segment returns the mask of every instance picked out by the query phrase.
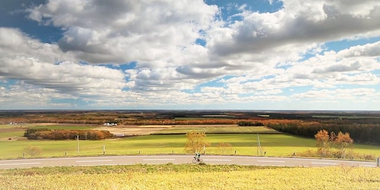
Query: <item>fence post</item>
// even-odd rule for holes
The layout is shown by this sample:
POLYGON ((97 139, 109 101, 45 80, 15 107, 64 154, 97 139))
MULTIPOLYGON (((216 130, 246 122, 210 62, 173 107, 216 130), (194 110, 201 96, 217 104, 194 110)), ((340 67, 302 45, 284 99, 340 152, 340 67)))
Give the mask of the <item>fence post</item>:
POLYGON ((377 167, 380 167, 380 158, 377 158, 377 167))

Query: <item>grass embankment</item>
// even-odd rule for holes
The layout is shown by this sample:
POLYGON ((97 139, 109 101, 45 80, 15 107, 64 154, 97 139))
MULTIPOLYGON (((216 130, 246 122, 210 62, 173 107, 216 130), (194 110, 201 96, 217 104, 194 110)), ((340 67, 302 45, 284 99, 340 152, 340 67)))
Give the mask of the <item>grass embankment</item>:
POLYGON ((295 168, 265 167, 224 165, 220 166, 204 165, 150 165, 116 166, 75 167, 34 168, 30 169, 6 170, 0 170, 0 188, 5 190, 8 189, 264 189, 292 190, 327 189, 341 190, 352 189, 357 189, 376 190, 380 185, 380 168, 331 167, 313 168, 295 168))

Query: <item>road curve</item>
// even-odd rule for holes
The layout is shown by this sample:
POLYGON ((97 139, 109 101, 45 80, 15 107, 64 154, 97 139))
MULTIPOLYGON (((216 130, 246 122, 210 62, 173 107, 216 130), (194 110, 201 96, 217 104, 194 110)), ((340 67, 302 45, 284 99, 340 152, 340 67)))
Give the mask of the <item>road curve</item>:
MULTIPOLYGON (((110 156, 88 157, 78 157, 56 158, 30 159, 4 160, 0 160, 0 169, 24 168, 39 167, 70 166, 90 166, 113 165, 122 165, 145 164, 164 164, 168 163, 179 164, 185 164, 192 163, 193 155, 151 155, 147 156, 140 155, 136 156, 110 156)), ((201 157, 206 164, 227 164, 246 165, 269 166, 305 167, 343 166, 374 167, 376 167, 376 162, 370 162, 352 161, 340 160, 315 159, 297 158, 262 157, 242 156, 222 156, 202 155, 201 157)))

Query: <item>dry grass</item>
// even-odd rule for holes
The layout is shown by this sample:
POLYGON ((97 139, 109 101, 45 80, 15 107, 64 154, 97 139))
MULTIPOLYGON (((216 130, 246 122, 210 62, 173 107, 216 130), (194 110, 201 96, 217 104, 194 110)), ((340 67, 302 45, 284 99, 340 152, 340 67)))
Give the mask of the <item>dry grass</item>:
POLYGON ((133 125, 119 125, 121 126, 107 127, 104 126, 100 127, 94 128, 94 130, 106 130, 112 133, 113 134, 120 136, 125 136, 144 135, 148 135, 153 133, 159 131, 172 127, 173 126, 165 125, 145 125, 141 126, 133 125))

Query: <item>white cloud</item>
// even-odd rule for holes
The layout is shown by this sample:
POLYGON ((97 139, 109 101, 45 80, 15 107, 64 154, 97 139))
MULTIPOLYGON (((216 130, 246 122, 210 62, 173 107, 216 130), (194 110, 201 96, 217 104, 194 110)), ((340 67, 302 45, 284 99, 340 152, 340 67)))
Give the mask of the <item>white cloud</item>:
POLYGON ((331 85, 330 88, 340 84, 363 85, 374 85, 380 83, 380 78, 376 75, 371 72, 373 72, 380 69, 380 65, 377 59, 378 55, 377 50, 380 44, 378 43, 367 44, 360 46, 355 46, 338 52, 330 51, 320 55, 318 55, 306 61, 293 64, 290 68, 285 71, 290 75, 294 76, 288 80, 296 79, 313 80, 322 81, 327 84, 331 85))
POLYGON ((29 85, 23 82, 18 82, 20 83, 10 85, 6 88, 4 87, 0 88, 0 99, 1 109, 21 109, 30 108, 34 109, 49 108, 73 108, 78 105, 67 103, 55 103, 51 100, 58 99, 76 99, 76 97, 71 95, 61 93, 56 90, 47 88, 43 88, 37 87, 33 85, 29 85))
POLYGON ((65 54, 54 44, 41 43, 37 40, 31 38, 17 29, 11 28, 0 27, 0 53, 2 58, 9 57, 37 57, 44 62, 55 63, 63 60, 70 61, 75 60, 71 54, 65 54))
POLYGON ((376 1, 369 1, 371 6, 364 5, 366 2, 354 3, 350 5, 342 0, 338 1, 317 0, 312 2, 299 0, 283 0, 284 4, 284 8, 274 13, 267 13, 249 12, 244 14, 244 20, 235 22, 223 29, 216 29, 210 33, 210 39, 208 46, 212 52, 220 56, 224 56, 234 54, 250 54, 257 55, 264 54, 268 56, 278 53, 272 50, 280 50, 281 56, 293 52, 288 50, 290 46, 297 53, 301 53, 316 46, 312 43, 318 44, 335 40, 348 39, 354 36, 359 37, 366 37, 370 33, 379 35, 380 26, 380 12, 379 10, 380 2, 376 1), (356 13, 352 11, 358 7, 364 7, 362 14, 367 13, 366 17, 358 17, 356 13), (345 6, 353 9, 347 10, 340 9, 345 6))
POLYGON ((339 59, 343 58, 358 57, 379 57, 380 55, 380 42, 374 42, 376 43, 372 43, 360 46, 354 46, 344 50, 341 51, 335 56, 339 59))
POLYGON ((58 90, 62 93, 75 94, 89 94, 93 95, 102 94, 105 89, 110 92, 117 91, 125 86, 125 74, 120 71, 101 66, 95 66, 78 64, 70 60, 71 56, 61 52, 57 46, 53 44, 45 44, 32 39, 15 29, 4 28, 0 28, 0 75, 5 78, 23 81, 29 84, 39 85, 43 88, 49 88, 58 90))
POLYGON ((371 87, 380 83, 380 77, 377 72, 380 68, 378 59, 380 55, 380 42, 347 48, 339 52, 323 50, 325 42, 347 39, 355 40, 380 35, 380 2, 376 0, 355 1, 351 0, 317 0, 313 1, 293 0, 283 0, 283 7, 275 13, 252 12, 244 5, 234 8, 241 11, 226 21, 220 20, 220 8, 208 5, 201 0, 176 1, 172 0, 112 0, 108 1, 96 0, 79 1, 73 0, 50 0, 43 4, 29 9, 29 18, 43 24, 58 27, 64 30, 63 37, 55 44, 43 43, 30 37, 16 29, 0 28, 0 79, 4 81, 11 79, 23 82, 8 88, 0 85, 2 94, 0 100, 4 102, 15 101, 4 94, 12 92, 23 95, 34 90, 41 93, 41 98, 35 92, 28 101, 40 100, 44 105, 61 106, 50 101, 62 94, 71 99, 80 99, 91 104, 92 108, 103 107, 155 106, 182 105, 200 105, 257 102, 277 102, 290 103, 294 98, 310 101, 320 101, 339 102, 336 96, 342 96, 345 101, 368 100, 375 97, 379 92, 371 87), (136 67, 122 70, 114 65, 125 65, 136 61, 136 67), (205 47, 195 42, 200 39, 206 43, 205 47), (235 16, 240 16, 243 20, 232 20, 235 16), (355 89, 349 85, 363 86, 355 89), (79 64, 80 60, 90 64, 79 64), (304 60, 306 54, 312 57, 304 60), (298 88, 304 88, 300 94, 298 88))
POLYGON ((197 38, 201 38, 199 30, 207 30, 213 21, 215 15, 218 11, 218 7, 206 5, 202 0, 173 1, 171 0, 141 1, 123 0, 125 1, 114 0, 105 2, 97 0, 82 1, 62 0, 50 0, 46 4, 30 9, 30 18, 43 23, 50 23, 58 27, 67 28, 63 38, 59 41, 60 48, 66 51, 72 51, 80 58, 90 62, 96 63, 111 62, 122 63, 134 61, 143 62, 150 62, 154 60, 164 60, 165 62, 176 61, 176 56, 181 56, 181 49, 193 46, 197 38))
POLYGON ((325 89, 321 90, 314 90, 303 93, 293 95, 293 98, 300 100, 306 100, 308 99, 312 101, 329 101, 338 102, 344 100, 348 100, 356 102, 364 101, 368 102, 373 100, 377 97, 379 97, 380 93, 375 90, 376 89, 366 88, 354 88, 352 89, 339 89, 329 90, 325 89))

